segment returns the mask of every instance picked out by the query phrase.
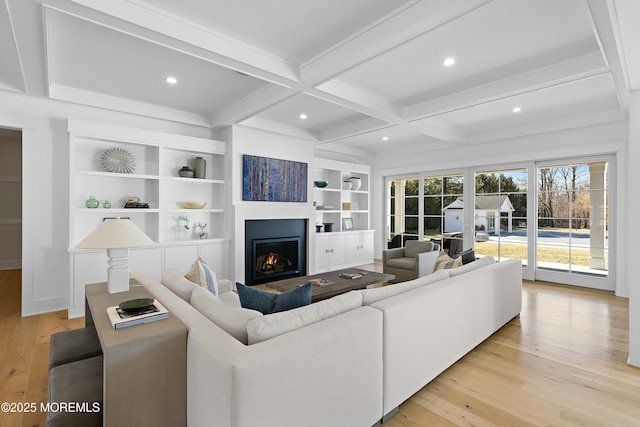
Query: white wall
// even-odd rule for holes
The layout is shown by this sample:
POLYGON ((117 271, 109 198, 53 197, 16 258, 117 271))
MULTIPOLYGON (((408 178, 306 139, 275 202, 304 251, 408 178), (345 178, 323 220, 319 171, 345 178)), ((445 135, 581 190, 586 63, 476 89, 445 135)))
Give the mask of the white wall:
POLYGON ((231 176, 226 179, 232 183, 233 222, 232 227, 233 232, 232 241, 233 253, 231 259, 234 267, 229 270, 235 273, 231 280, 244 283, 244 258, 245 254, 244 235, 244 220, 257 219, 299 218, 308 219, 307 243, 308 269, 313 269, 315 238, 315 230, 312 185, 308 185, 307 203, 271 202, 254 202, 242 200, 242 177, 243 169, 242 156, 246 154, 308 163, 308 183, 311 183, 313 172, 313 145, 312 141, 297 138, 244 126, 233 126, 223 138, 229 142, 228 170, 232 171, 231 176))
MULTIPOLYGON (((615 154, 617 161, 611 172, 616 180, 618 197, 612 210, 615 214, 618 228, 624 230, 629 210, 625 204, 629 191, 625 160, 627 156, 629 128, 627 121, 618 122, 505 140, 479 145, 471 144, 446 150, 434 151, 398 157, 387 157, 377 159, 374 169, 372 204, 372 227, 376 229, 376 258, 380 258, 386 241, 383 231, 385 226, 384 207, 384 180, 386 176, 401 175, 424 172, 459 171, 463 168, 506 165, 516 163, 604 154, 615 154)), ((615 270, 616 294, 622 296, 629 296, 629 284, 626 266, 627 258, 625 248, 627 237, 626 232, 620 232, 611 253, 617 254, 615 270)))
POLYGON ((23 265, 22 310, 23 316, 67 308, 69 291, 68 216, 69 163, 68 140, 66 119, 72 117, 211 139, 210 129, 128 114, 37 98, 0 91, 0 127, 23 129, 23 238, 22 261, 23 265))

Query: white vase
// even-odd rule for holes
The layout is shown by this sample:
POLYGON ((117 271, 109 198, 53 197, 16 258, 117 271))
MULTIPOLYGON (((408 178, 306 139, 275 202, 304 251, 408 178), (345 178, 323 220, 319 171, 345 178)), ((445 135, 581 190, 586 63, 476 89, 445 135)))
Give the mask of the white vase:
POLYGON ((342 188, 344 190, 351 190, 352 188, 352 182, 350 181, 343 181, 342 188))
POLYGON ((351 190, 359 190, 361 187, 361 178, 357 177, 352 177, 349 180, 352 184, 351 190))

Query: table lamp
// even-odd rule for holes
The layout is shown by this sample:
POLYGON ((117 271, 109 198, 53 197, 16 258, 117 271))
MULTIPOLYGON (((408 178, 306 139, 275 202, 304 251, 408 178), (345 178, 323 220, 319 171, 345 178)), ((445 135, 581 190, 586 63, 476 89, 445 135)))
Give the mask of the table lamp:
POLYGON ((107 249, 108 263, 108 293, 114 293, 129 291, 129 275, 128 256, 129 248, 153 245, 154 243, 141 229, 136 226, 134 222, 127 218, 105 218, 99 226, 83 240, 77 246, 77 248, 86 249, 107 249))

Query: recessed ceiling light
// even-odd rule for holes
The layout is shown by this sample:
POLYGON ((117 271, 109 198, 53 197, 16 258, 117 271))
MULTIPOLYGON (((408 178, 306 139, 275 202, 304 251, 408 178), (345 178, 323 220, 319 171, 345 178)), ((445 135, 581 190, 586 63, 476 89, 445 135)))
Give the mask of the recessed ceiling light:
POLYGON ((176 78, 172 76, 167 76, 169 77, 166 77, 165 81, 170 84, 175 84, 177 83, 177 79, 176 78))
POLYGON ((381 139, 384 141, 388 141, 390 139, 386 136, 385 136, 381 139))
POLYGON ((308 116, 305 114, 303 113, 299 115, 299 118, 303 120, 306 119, 307 119, 308 116))
POLYGON ((521 107, 514 107, 512 110, 513 113, 518 113, 522 111, 521 107))
POLYGON ((455 64, 456 62, 455 58, 449 57, 443 61, 443 65, 447 66, 451 66, 455 64))

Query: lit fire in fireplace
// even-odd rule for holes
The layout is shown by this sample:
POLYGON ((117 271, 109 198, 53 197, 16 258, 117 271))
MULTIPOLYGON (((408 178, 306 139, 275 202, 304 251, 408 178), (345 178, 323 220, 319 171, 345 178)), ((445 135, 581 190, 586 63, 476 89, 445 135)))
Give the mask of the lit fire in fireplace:
POLYGON ((256 263, 256 272, 263 275, 276 273, 288 270, 292 268, 293 262, 284 256, 277 253, 272 252, 268 252, 259 256, 256 263))

